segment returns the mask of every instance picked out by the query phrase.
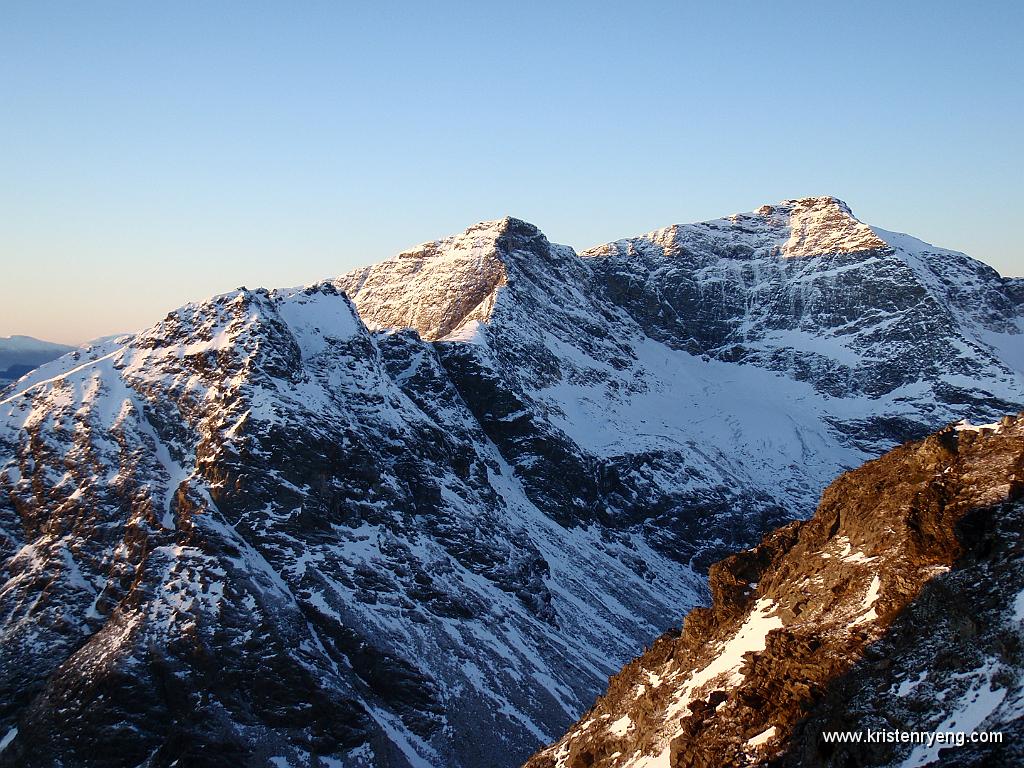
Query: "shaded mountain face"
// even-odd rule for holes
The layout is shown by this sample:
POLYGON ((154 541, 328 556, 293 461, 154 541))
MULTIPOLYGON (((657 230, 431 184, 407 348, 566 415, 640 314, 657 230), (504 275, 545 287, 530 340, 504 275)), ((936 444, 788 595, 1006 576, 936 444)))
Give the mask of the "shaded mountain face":
POLYGON ((901 448, 840 477, 825 492, 814 518, 775 530, 756 547, 715 563, 710 572, 713 606, 692 610, 680 631, 670 631, 610 680, 607 692, 561 740, 532 758, 526 768, 669 768, 705 766, 919 766, 941 761, 944 766, 1019 765, 1024 761, 1024 549, 1021 542, 1024 531, 1024 414, 980 428, 962 424, 901 448), (964 741, 910 741, 866 735, 899 732, 965 734, 964 741), (973 732, 1000 732, 1000 743, 969 743, 965 737, 973 732), (859 733, 862 743, 838 743, 828 734, 859 733))
POLYGON ((810 515, 821 489, 842 470, 958 418, 988 419, 1024 404, 1018 286, 965 256, 869 228, 833 198, 810 198, 707 224, 676 227, 578 255, 514 218, 484 224, 305 290, 238 291, 181 308, 145 332, 66 355, 25 377, 0 403, 0 740, 0 765, 183 765, 512 766, 571 725, 617 668, 704 598, 706 565, 788 519, 810 515))
POLYGON ((0 337, 0 392, 18 379, 40 365, 55 359, 73 350, 73 347, 44 341, 26 336, 0 337))

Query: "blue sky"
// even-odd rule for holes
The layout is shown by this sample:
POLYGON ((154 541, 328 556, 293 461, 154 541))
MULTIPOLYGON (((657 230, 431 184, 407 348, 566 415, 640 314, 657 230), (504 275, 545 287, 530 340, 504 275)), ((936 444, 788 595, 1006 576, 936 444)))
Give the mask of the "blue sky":
POLYGON ((150 324, 175 306, 241 285, 289 286, 327 277, 480 221, 511 214, 538 224, 552 240, 581 248, 674 223, 712 218, 797 195, 834 194, 846 200, 862 220, 972 254, 1007 274, 1024 274, 1019 229, 1024 201, 1024 58, 1021 54, 1022 4, 942 2, 412 3, 272 2, 96 3, 6 0, 0 7, 0 265, 4 279, 0 334, 24 333, 69 343, 150 324))

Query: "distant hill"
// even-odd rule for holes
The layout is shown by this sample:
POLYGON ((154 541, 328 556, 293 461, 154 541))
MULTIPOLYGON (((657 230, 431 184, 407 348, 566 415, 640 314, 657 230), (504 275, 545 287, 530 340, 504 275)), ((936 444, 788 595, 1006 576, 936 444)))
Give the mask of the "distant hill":
POLYGON ((42 364, 53 360, 74 349, 75 347, 41 340, 28 336, 14 335, 0 338, 0 387, 4 387, 42 364))

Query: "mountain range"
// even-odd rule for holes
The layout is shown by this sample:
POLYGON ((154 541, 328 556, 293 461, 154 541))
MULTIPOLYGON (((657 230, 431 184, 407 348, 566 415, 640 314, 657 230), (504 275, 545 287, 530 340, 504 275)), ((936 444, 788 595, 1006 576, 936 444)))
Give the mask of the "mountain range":
POLYGON ((71 352, 18 380, 0 400, 0 730, 0 765, 516 766, 565 732, 605 689, 608 678, 708 597, 707 568, 726 554, 755 545, 767 531, 812 516, 822 490, 839 474, 957 420, 992 421, 1024 407, 1023 285, 960 253, 866 225, 834 197, 785 201, 719 220, 665 229, 577 253, 516 218, 487 222, 314 286, 281 290, 243 289, 179 308, 148 330, 71 352))

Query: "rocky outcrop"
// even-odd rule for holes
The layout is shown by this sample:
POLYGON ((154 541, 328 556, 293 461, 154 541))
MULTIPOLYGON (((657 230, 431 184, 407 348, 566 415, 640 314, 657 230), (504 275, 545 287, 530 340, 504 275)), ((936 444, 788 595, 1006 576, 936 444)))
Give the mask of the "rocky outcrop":
POLYGON ((925 765, 941 757, 944 765, 1012 765, 1024 758, 1019 739, 1024 711, 1024 616, 1019 607, 1024 590, 1024 551, 1021 547, 1024 482, 1024 417, 1010 417, 981 429, 962 424, 900 448, 841 477, 826 490, 814 518, 773 531, 756 547, 717 562, 709 571, 713 605, 690 612, 680 631, 666 633, 610 681, 608 691, 565 737, 530 760, 527 768, 640 767, 925 765), (916 744, 894 740, 858 744, 834 743, 832 732, 1003 732, 999 744, 916 744))
POLYGON ((240 290, 176 310, 151 329, 66 355, 22 379, 0 403, 0 765, 149 765, 513 766, 570 726, 622 664, 704 598, 706 567, 724 553, 753 545, 765 531, 807 515, 830 479, 901 441, 962 417, 985 419, 1023 401, 1017 287, 966 257, 868 228, 832 198, 816 198, 623 242, 580 256, 515 218, 487 223, 330 282, 296 290, 240 290))

